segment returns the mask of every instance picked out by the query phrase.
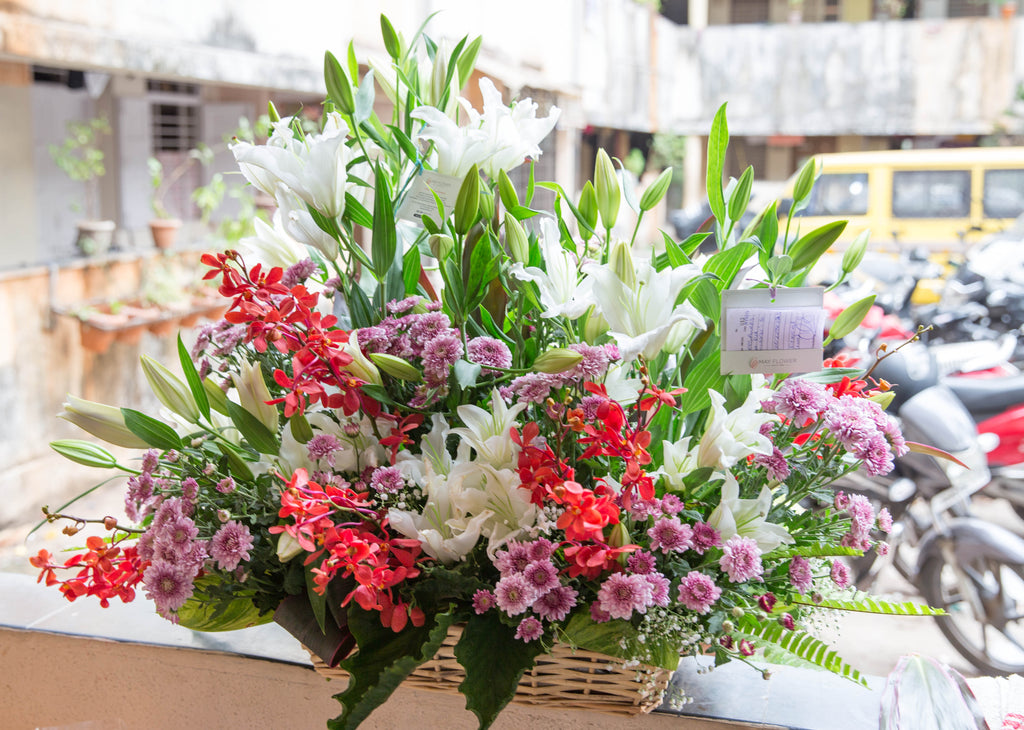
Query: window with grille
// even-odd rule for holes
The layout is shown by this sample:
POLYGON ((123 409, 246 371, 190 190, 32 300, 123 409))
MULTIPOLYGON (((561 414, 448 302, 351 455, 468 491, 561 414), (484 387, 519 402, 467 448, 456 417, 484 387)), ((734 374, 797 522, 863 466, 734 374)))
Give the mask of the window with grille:
POLYGON ((761 23, 768 22, 770 18, 770 4, 769 0, 733 0, 731 6, 730 21, 735 24, 748 23, 761 23))
POLYGON ((198 142, 199 115, 197 106, 162 103, 153 103, 151 111, 151 123, 153 147, 153 152, 187 151, 195 147, 198 142))

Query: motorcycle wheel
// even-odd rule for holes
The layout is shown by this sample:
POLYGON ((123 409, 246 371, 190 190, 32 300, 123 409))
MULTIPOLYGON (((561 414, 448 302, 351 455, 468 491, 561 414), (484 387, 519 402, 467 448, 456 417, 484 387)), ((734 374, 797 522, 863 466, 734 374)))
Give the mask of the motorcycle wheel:
POLYGON ((958 652, 984 673, 992 676, 1024 673, 1024 565, 1006 563, 990 557, 979 557, 952 566, 939 555, 928 560, 922 567, 919 577, 921 591, 931 606, 944 609, 947 615, 936 617, 939 628, 958 652))

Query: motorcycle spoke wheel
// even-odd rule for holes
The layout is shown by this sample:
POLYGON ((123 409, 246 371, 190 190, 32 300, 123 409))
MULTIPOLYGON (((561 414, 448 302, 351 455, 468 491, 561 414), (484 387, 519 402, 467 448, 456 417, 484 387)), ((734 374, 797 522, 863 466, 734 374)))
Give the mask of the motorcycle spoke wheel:
POLYGON ((960 653, 983 672, 990 674, 1014 674, 1024 672, 1024 566, 1004 563, 990 558, 978 558, 955 567, 938 558, 925 565, 921 572, 922 586, 931 605, 946 610, 947 616, 937 618, 941 631, 960 653))

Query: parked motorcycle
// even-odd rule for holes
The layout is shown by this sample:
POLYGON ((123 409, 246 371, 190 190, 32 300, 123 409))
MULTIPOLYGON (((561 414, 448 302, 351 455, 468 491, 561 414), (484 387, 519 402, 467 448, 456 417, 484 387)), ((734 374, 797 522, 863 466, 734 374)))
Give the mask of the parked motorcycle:
POLYGON ((884 558, 872 552, 852 562, 855 581, 859 588, 867 588, 887 561, 922 594, 928 603, 947 612, 936 619, 943 634, 966 659, 986 674, 1024 673, 1024 540, 1007 529, 972 515, 970 497, 991 482, 984 454, 979 446, 974 420, 951 390, 941 382, 938 365, 926 346, 916 342, 883 359, 872 375, 898 385, 889 411, 899 418, 906 439, 936 447, 955 456, 960 463, 913 452, 897 460, 894 471, 884 477, 870 477, 859 471, 836 482, 835 488, 867 496, 878 507, 887 507, 895 523, 886 539, 890 550, 884 558))

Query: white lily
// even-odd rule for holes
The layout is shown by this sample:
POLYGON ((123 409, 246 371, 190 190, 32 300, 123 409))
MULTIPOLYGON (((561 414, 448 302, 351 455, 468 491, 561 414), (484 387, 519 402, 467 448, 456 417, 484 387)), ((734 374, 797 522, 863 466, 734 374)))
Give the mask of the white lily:
POLYGON ((339 253, 339 245, 337 241, 316 224, 304 201, 293 191, 282 183, 277 186, 275 201, 278 207, 275 218, 280 220, 282 228, 296 242, 310 246, 315 249, 329 261, 336 259, 339 253))
POLYGON ((250 266, 257 261, 271 267, 278 266, 285 269, 309 257, 305 247, 288 234, 284 228, 280 210, 274 212, 272 224, 268 224, 258 217, 253 219, 255 235, 243 238, 239 242, 239 250, 250 266))
POLYGON ((603 384, 608 395, 611 399, 625 406, 635 403, 643 386, 642 382, 639 378, 629 377, 631 369, 628 365, 621 363, 610 366, 603 379, 603 384))
MULTIPOLYGON (((387 451, 380 444, 372 422, 368 417, 345 417, 341 411, 335 411, 338 421, 323 411, 307 413, 306 418, 315 435, 328 434, 337 438, 341 447, 332 454, 333 466, 324 459, 312 459, 305 444, 297 442, 289 428, 283 429, 281 446, 278 456, 282 472, 290 474, 300 467, 310 472, 326 470, 341 474, 355 475, 367 467, 375 467, 387 463, 387 451)), ((378 418, 377 429, 383 437, 390 433, 390 423, 378 418)))
MULTIPOLYGON (((671 489, 678 491, 683 489, 683 479, 689 474, 699 468, 695 452, 690 447, 691 437, 687 436, 675 442, 663 440, 663 454, 662 463, 658 472, 665 477, 671 489)), ((711 478, 718 478, 717 474, 711 478)))
POLYGON ((358 339, 358 329, 352 331, 348 342, 342 346, 342 350, 352 357, 352 361, 344 369, 366 382, 378 385, 382 385, 382 378, 376 365, 363 354, 358 339))
POLYGON ((480 122, 492 149, 491 156, 480 166, 491 180, 497 180, 500 170, 510 170, 522 164, 526 158, 536 159, 541 153, 540 143, 553 129, 560 115, 560 108, 552 106, 545 118, 537 118, 538 105, 529 98, 521 100, 508 107, 504 105, 500 94, 489 77, 480 79, 479 87, 484 103, 480 122))
POLYGON ((276 406, 266 403, 272 398, 265 381, 259 364, 241 360, 238 373, 231 373, 231 377, 239 397, 240 405, 247 411, 254 416, 273 433, 277 433, 279 422, 279 415, 276 406))
POLYGON ((517 261, 510 270, 511 275, 523 281, 531 281, 536 284, 540 294, 541 305, 545 309, 540 316, 547 318, 562 316, 572 319, 580 317, 595 303, 589 278, 585 277, 580 281, 576 256, 562 246, 557 225, 553 219, 546 217, 541 220, 541 234, 539 243, 543 252, 545 268, 527 267, 517 261))
POLYGON ((591 263, 584 265, 583 270, 592 280, 594 300, 605 319, 625 361, 629 362, 640 354, 652 359, 661 351, 675 325, 685 320, 702 329, 704 325, 704 318, 689 301, 676 306, 675 302, 682 287, 701 271, 698 266, 690 265, 656 271, 647 260, 636 266, 635 282, 625 283, 608 264, 591 263))
POLYGON ((287 125, 276 124, 273 135, 265 146, 239 141, 230 146, 245 178, 269 195, 275 195, 277 186, 283 182, 305 202, 326 216, 337 217, 345 210, 345 194, 349 188, 347 167, 354 155, 346 143, 346 126, 340 114, 329 113, 323 132, 307 135, 301 140, 294 137, 287 125))
POLYGON ((761 425, 776 420, 776 415, 758 412, 761 401, 767 397, 765 390, 754 388, 740 407, 730 412, 724 409, 725 397, 720 393, 710 390, 711 408, 706 427, 697 450, 697 462, 700 467, 730 468, 741 459, 753 454, 770 455, 773 451, 772 440, 760 433, 761 425))
POLYGON ((460 126, 448 116, 436 108, 428 106, 422 106, 414 109, 410 116, 426 124, 416 136, 418 140, 427 140, 434 143, 434 152, 436 156, 435 169, 439 174, 457 177, 465 177, 474 164, 480 164, 490 153, 489 141, 483 131, 478 128, 466 126, 460 126))
POLYGON ((469 462, 455 466, 448 483, 452 503, 456 510, 465 516, 461 519, 452 519, 449 524, 464 530, 482 516, 481 535, 488 538, 487 554, 491 556, 511 539, 515 539, 534 526, 539 514, 539 508, 531 502, 529 490, 523 489, 518 472, 513 469, 496 469, 486 464, 469 462))
POLYGON ((720 533, 723 542, 736 535, 754 539, 762 553, 768 552, 783 544, 790 544, 794 542, 793 538, 783 526, 765 520, 772 506, 772 494, 767 486, 763 486, 756 499, 740 499, 737 479, 727 472, 722 487, 720 503, 708 518, 708 523, 720 533))
POLYGON ((458 407, 457 412, 465 427, 451 429, 451 434, 461 437, 476 453, 478 459, 497 469, 501 469, 516 466, 519 449, 509 436, 510 429, 516 424, 516 417, 527 407, 528 403, 521 403, 508 407, 496 389, 492 389, 491 407, 487 409, 472 405, 463 405, 458 407))

